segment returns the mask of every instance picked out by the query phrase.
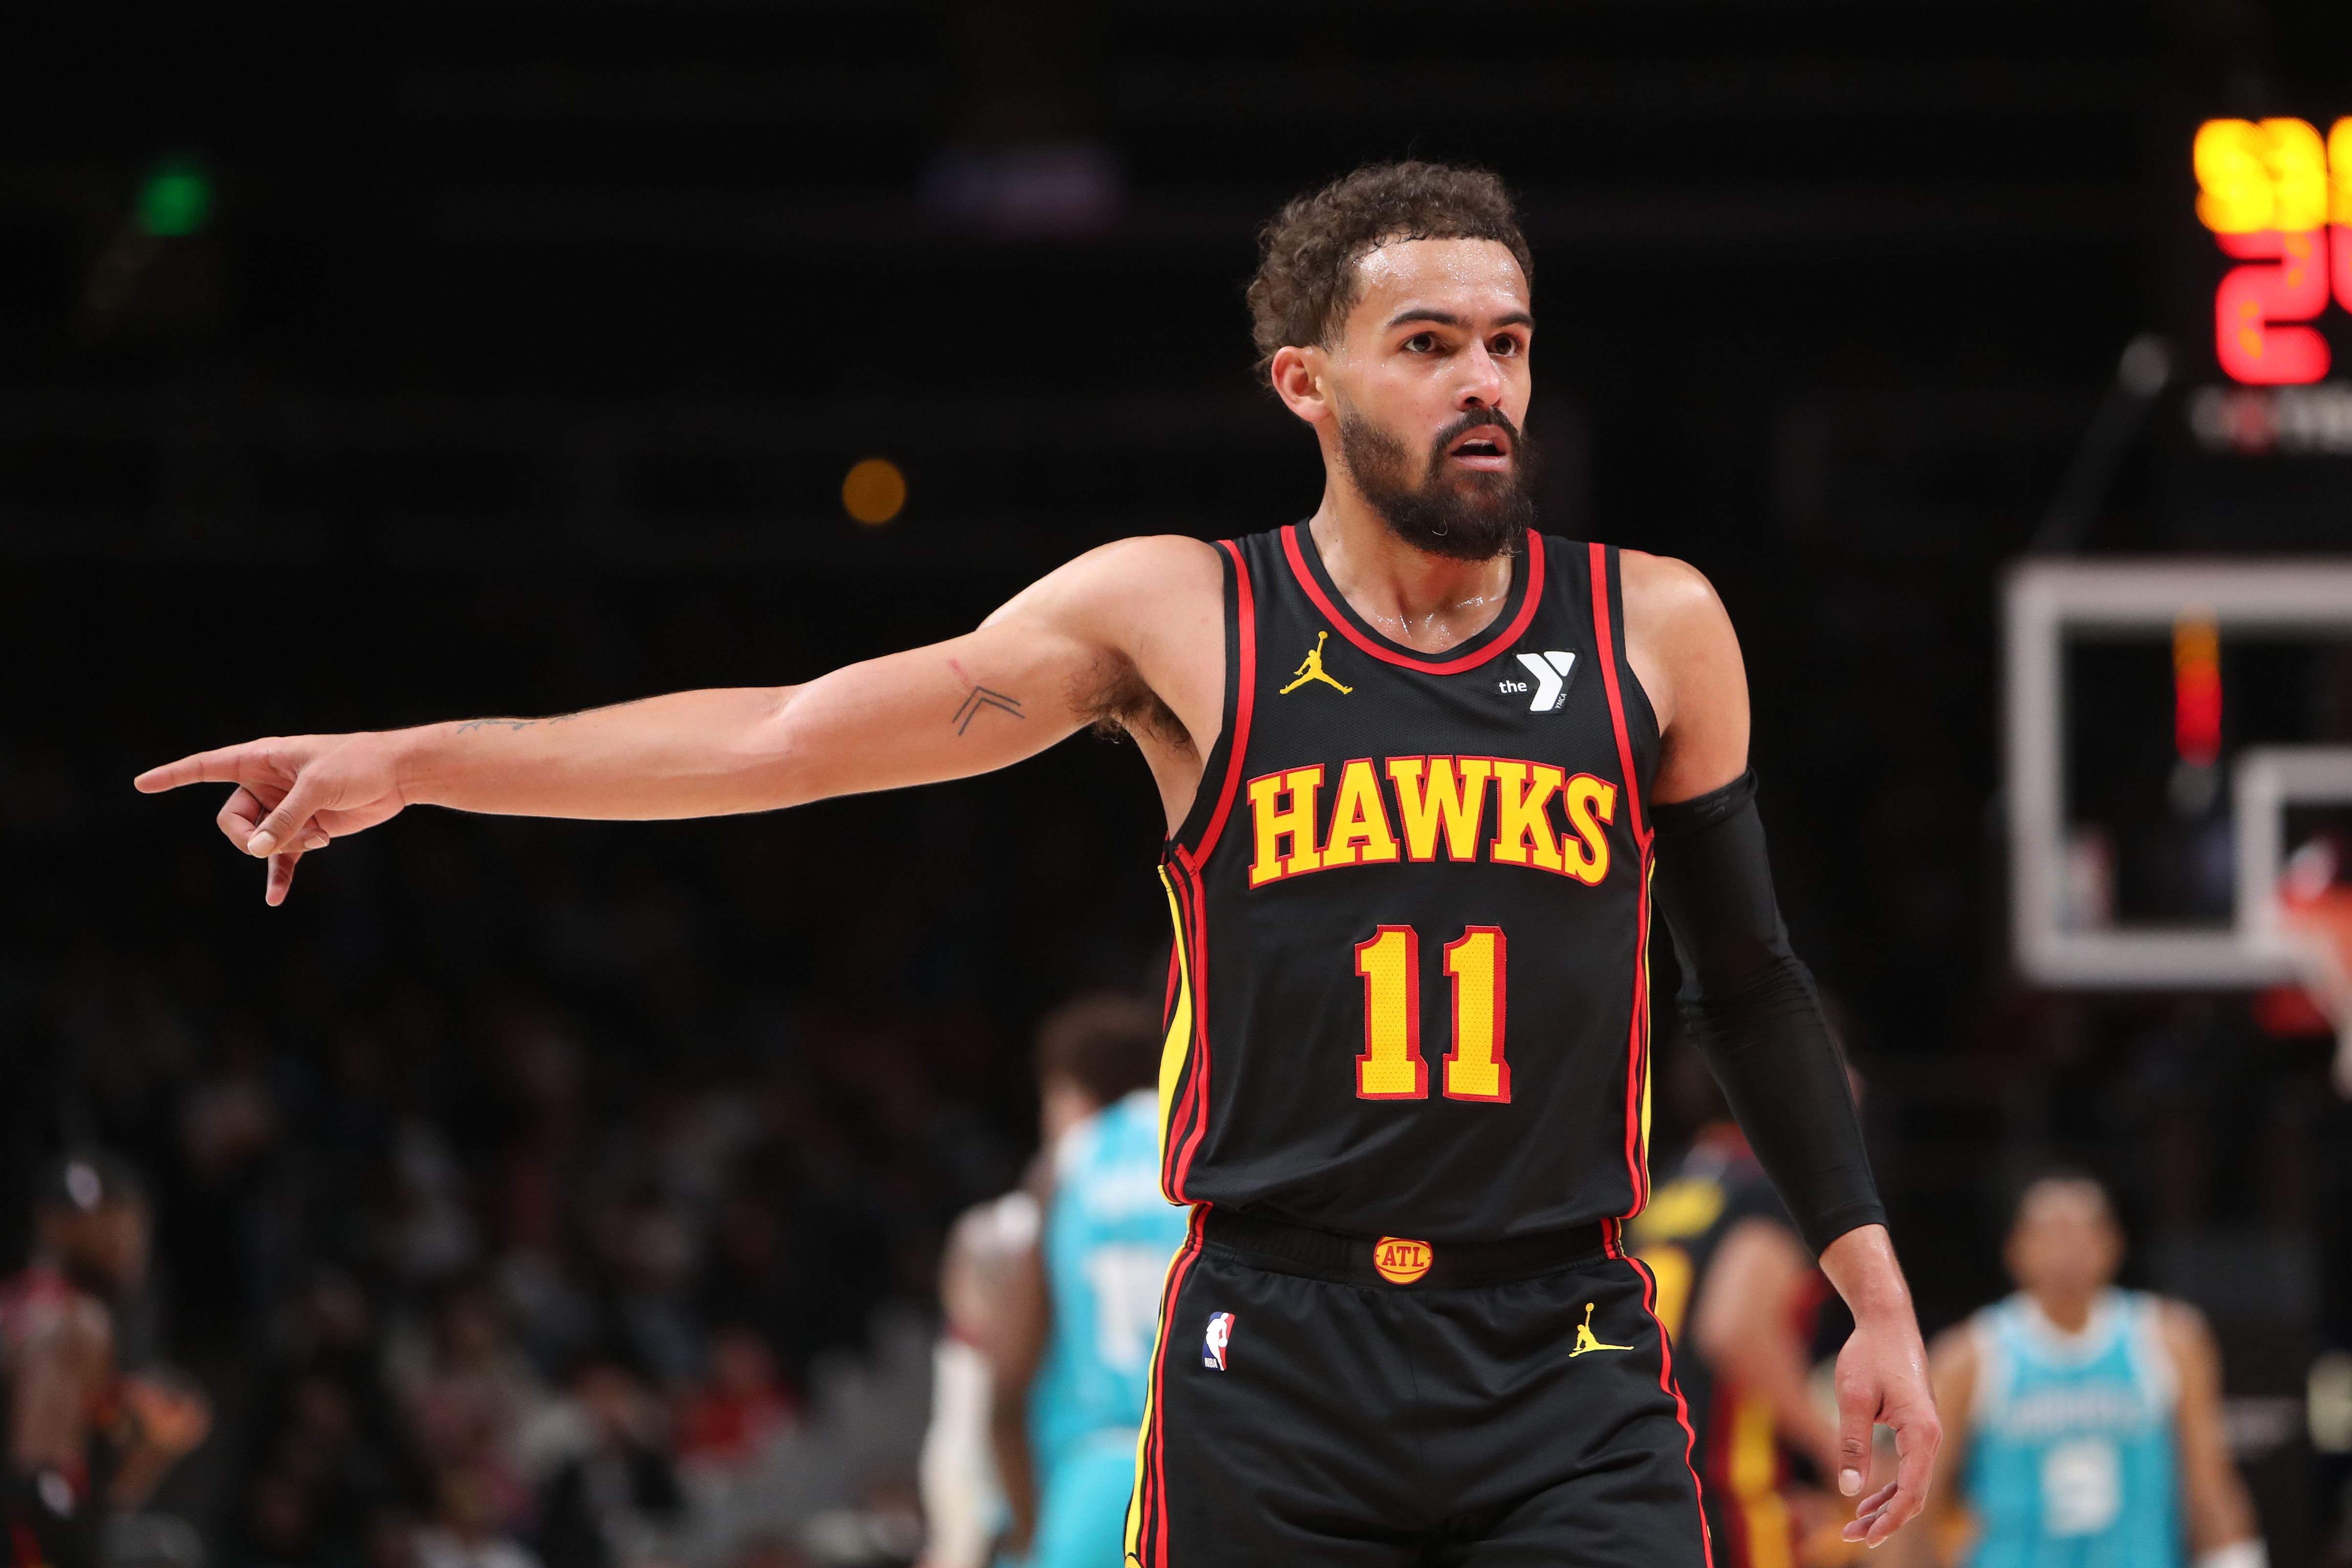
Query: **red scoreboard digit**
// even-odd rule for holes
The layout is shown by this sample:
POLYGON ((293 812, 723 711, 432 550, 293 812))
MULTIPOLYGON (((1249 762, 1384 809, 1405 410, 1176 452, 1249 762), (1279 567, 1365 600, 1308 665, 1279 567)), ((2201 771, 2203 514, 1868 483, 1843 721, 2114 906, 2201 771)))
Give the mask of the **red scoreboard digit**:
POLYGON ((2332 291, 2340 307, 2352 311, 2352 116, 2337 120, 2325 141, 2311 122, 2294 119, 2218 120, 2204 122, 2194 140, 2193 162, 2200 188, 2197 213, 2227 255, 2250 263, 2229 270, 2217 289, 2214 307, 2216 355, 2225 374, 2252 386, 2304 384, 2321 381, 2330 369, 2330 345, 2310 323, 2326 310, 2332 291))

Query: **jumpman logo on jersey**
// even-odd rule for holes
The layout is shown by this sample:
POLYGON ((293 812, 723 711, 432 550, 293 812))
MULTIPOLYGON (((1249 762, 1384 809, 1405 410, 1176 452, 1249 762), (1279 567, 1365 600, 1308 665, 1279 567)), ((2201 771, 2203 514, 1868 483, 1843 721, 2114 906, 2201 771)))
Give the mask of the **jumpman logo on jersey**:
POLYGON ((1301 664, 1294 673, 1295 678, 1279 691, 1278 695, 1287 695, 1310 682, 1321 682, 1332 686, 1344 695, 1352 692, 1352 687, 1343 685, 1328 674, 1322 666, 1322 650, 1328 634, 1328 631, 1318 632, 1316 644, 1308 652, 1301 664))
POLYGON ((1594 1351, 1622 1351, 1635 1348, 1630 1345, 1607 1343, 1597 1341, 1591 1327, 1591 1321, 1596 1303, 1588 1302, 1584 1322, 1578 1326, 1575 1343, 1569 1355, 1571 1359, 1594 1351))

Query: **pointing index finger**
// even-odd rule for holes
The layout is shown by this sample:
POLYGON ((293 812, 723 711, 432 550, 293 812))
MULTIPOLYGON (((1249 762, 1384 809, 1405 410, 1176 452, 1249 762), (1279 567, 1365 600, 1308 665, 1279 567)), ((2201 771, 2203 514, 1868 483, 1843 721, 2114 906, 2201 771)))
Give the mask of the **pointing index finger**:
POLYGON ((236 765, 247 748, 239 747, 220 748, 196 753, 142 772, 134 779, 133 785, 142 793, 157 793, 195 783, 242 782, 236 765))

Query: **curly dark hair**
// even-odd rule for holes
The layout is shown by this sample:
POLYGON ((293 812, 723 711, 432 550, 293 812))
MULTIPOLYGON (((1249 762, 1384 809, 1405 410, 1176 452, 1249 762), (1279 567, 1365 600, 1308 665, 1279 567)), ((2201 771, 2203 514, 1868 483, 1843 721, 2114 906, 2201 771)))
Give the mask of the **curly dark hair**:
POLYGON ((1480 168, 1416 161, 1363 166, 1318 191, 1294 198, 1260 231, 1261 262, 1246 291, 1260 374, 1267 372, 1274 353, 1284 345, 1330 344, 1360 295, 1356 263, 1367 253, 1393 239, 1471 238, 1496 241, 1510 248, 1531 288, 1535 268, 1510 196, 1497 175, 1480 168))

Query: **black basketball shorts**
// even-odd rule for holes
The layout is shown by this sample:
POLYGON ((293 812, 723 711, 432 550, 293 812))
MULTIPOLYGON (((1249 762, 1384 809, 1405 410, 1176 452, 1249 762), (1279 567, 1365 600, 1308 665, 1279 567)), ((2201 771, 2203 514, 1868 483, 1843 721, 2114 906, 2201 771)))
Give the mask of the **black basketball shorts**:
POLYGON ((1706 1568, 1709 1557, 1687 1427, 1647 1271, 1607 1245, 1601 1228, 1473 1249, 1355 1240, 1225 1213, 1196 1210, 1189 1240, 1170 1270, 1128 1525, 1127 1561, 1139 1568, 1488 1568, 1537 1564, 1604 1568, 1706 1568))

